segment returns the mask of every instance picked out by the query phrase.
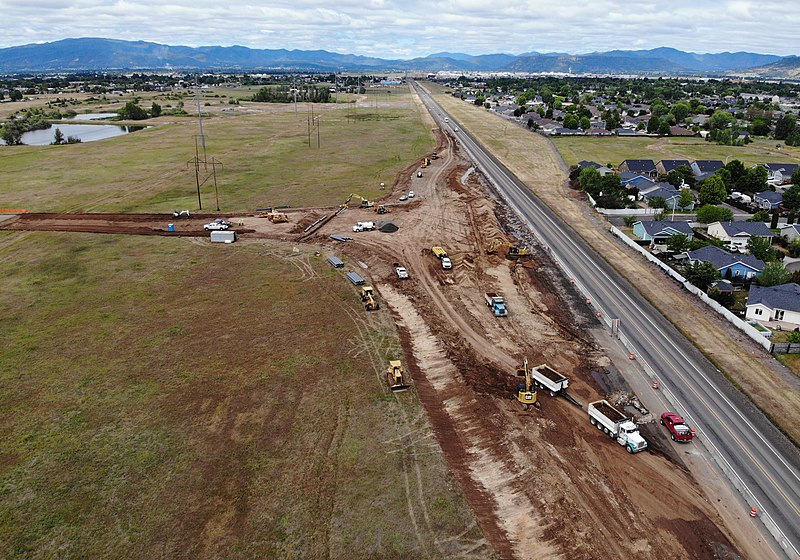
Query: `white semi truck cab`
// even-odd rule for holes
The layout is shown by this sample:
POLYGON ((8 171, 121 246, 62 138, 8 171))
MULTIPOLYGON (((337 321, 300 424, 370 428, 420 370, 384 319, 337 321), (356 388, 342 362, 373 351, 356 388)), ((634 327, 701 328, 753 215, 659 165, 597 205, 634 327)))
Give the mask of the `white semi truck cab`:
POLYGON ((637 425, 627 416, 615 408, 606 400, 594 401, 587 406, 591 424, 595 426, 623 446, 630 453, 637 453, 647 448, 647 442, 639 433, 637 425))

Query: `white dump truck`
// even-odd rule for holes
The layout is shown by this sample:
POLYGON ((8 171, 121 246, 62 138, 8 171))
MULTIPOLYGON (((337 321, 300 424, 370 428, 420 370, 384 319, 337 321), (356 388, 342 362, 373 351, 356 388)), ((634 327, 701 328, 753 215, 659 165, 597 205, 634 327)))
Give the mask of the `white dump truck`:
POLYGON ((647 448, 647 443, 639 433, 637 425, 627 416, 615 408, 606 400, 594 401, 587 406, 591 424, 595 426, 621 445, 625 446, 628 453, 637 453, 647 448))
POLYGON ((555 396, 561 392, 566 390, 569 384, 568 378, 545 364, 532 368, 532 378, 536 387, 545 389, 549 391, 551 396, 555 396))

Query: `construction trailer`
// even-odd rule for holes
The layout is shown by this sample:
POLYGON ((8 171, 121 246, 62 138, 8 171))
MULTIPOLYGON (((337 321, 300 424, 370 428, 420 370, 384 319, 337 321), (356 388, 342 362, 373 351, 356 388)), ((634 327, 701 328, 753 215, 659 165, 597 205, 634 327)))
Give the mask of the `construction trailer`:
POLYGON ((229 230, 217 230, 215 231, 211 231, 210 236, 210 241, 213 243, 232 243, 236 241, 236 232, 229 230))

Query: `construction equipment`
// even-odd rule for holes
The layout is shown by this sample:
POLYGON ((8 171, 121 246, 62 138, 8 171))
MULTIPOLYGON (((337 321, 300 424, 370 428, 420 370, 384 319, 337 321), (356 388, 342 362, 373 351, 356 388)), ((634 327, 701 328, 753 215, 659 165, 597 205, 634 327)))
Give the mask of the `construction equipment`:
POLYGON ((258 214, 258 218, 265 218, 269 219, 273 223, 285 223, 289 221, 288 217, 285 213, 279 212, 272 208, 268 208, 265 212, 258 214))
POLYGON ((388 383, 392 392, 399 392, 407 390, 410 386, 405 381, 404 369, 400 360, 390 360, 387 370, 388 383))
POLYGON ((373 202, 355 193, 351 193, 341 206, 347 208, 351 200, 355 199, 359 201, 359 206, 362 208, 371 208, 375 205, 373 202))
POLYGON ((511 243, 507 241, 500 238, 496 238, 491 240, 486 250, 486 254, 494 254, 502 247, 511 246, 511 243))
POLYGON ((517 388, 516 399, 522 404, 524 409, 527 410, 532 406, 538 408, 542 407, 537 400, 537 394, 535 390, 531 390, 533 385, 531 372, 528 368, 528 362, 525 356, 522 371, 518 370, 516 375, 520 376, 524 375, 525 379, 525 385, 518 384, 517 388))
POLYGON ((430 159, 434 160, 438 159, 439 156, 438 156, 437 152, 433 151, 430 159))
POLYGON ((430 163, 430 159, 426 157, 427 158, 423 158, 422 167, 424 168, 428 167, 430 163))
POLYGON ((389 210, 385 205, 381 204, 382 205, 378 205, 375 207, 375 211, 379 214, 385 214, 389 213, 389 210))
POLYGON ((178 218, 190 218, 190 211, 188 210, 174 210, 173 213, 173 217, 178 218))
POLYGON ((513 260, 527 258, 531 256, 530 252, 526 246, 519 246, 513 245, 508 247, 508 251, 506 257, 513 260))
POLYGON ((370 286, 363 286, 360 293, 361 300, 364 305, 365 311, 373 311, 379 309, 379 303, 375 298, 373 288, 370 286))

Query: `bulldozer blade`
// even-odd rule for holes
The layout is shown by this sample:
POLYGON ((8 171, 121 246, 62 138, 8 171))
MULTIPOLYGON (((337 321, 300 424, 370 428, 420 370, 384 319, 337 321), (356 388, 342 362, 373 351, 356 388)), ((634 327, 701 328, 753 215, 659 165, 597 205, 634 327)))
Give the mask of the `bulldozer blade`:
POLYGON ((407 384, 400 384, 398 385, 390 386, 390 390, 393 392, 401 392, 406 391, 411 386, 407 384))

